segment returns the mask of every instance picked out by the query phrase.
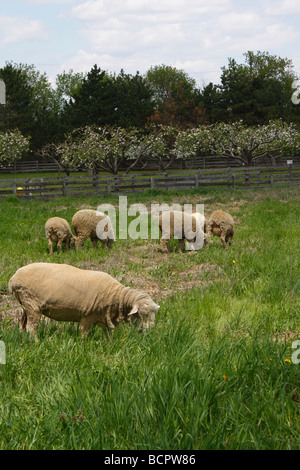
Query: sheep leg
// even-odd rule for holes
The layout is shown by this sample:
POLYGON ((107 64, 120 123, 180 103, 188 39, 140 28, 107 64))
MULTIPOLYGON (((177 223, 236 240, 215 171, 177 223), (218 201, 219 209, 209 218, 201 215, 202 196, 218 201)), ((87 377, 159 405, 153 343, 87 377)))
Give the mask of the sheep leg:
POLYGON ((98 238, 96 237, 97 238, 91 237, 90 237, 92 244, 94 248, 97 248, 98 238))
POLYGON ((94 323, 92 319, 88 317, 83 317, 80 322, 79 328, 80 328, 82 338, 85 337, 87 337, 91 327, 93 324, 94 323))
POLYGON ((226 248, 227 250, 226 236, 227 235, 223 232, 222 232, 220 237, 222 244, 225 250, 226 248))
POLYGON ((163 252, 168 252, 169 250, 168 245, 168 241, 170 240, 161 238, 160 243, 161 248, 163 252))
POLYGON ((67 252, 70 248, 70 239, 71 238, 67 237, 65 243, 65 248, 67 252))
POLYGON ((182 252, 184 248, 184 242, 185 242, 184 238, 180 238, 182 239, 179 239, 179 248, 182 252))
POLYGON ((38 343, 39 341, 36 333, 41 317, 41 313, 38 311, 33 310, 32 308, 26 307, 23 306, 23 313, 21 319, 21 329, 23 330, 25 329, 27 333, 31 334, 35 339, 35 342, 38 343))
POLYGON ((58 252, 61 252, 62 250, 62 241, 60 238, 57 243, 57 248, 58 252))
POLYGON ((51 239, 48 239, 48 245, 51 257, 53 254, 53 247, 51 239))

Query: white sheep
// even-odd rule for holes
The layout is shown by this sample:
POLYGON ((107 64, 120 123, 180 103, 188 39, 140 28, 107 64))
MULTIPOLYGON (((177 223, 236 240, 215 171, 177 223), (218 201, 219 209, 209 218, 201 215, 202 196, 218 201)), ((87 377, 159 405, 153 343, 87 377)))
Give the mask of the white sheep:
POLYGON ((75 246, 77 250, 84 245, 86 239, 90 238, 94 247, 96 247, 99 238, 102 244, 102 245, 111 248, 115 240, 114 230, 110 218, 105 214, 96 210, 86 209, 82 209, 75 213, 72 219, 72 224, 76 234, 76 239, 75 246))
POLYGON ((151 299, 149 295, 124 286, 109 275, 101 271, 83 270, 66 264, 44 263, 33 263, 18 269, 9 281, 9 291, 13 293, 22 306, 23 311, 20 323, 21 328, 35 335, 42 315, 57 321, 79 322, 80 328, 83 335, 87 335, 91 327, 95 324, 99 325, 107 337, 107 329, 112 330, 117 327, 119 323, 133 322, 144 330, 154 326, 156 310, 160 307, 151 299))
POLYGON ((203 215, 199 213, 190 214, 180 211, 166 211, 159 215, 159 227, 161 231, 161 235, 160 244, 163 252, 168 252, 168 241, 174 237, 179 239, 179 248, 183 250, 185 240, 190 243, 187 248, 191 250, 200 249, 206 241, 206 237, 204 233, 205 219, 203 215))
POLYGON ((47 220, 45 224, 45 231, 48 243, 50 254, 53 255, 53 242, 57 244, 57 249, 60 253, 62 249, 62 244, 65 243, 66 250, 69 250, 70 246, 75 243, 75 238, 71 231, 70 226, 66 219, 58 217, 52 217, 47 220))
POLYGON ((228 213, 227 213, 222 210, 215 210, 211 215, 206 224, 207 229, 207 241, 210 241, 211 234, 220 237, 222 244, 225 250, 227 247, 227 243, 231 244, 234 234, 234 220, 232 216, 228 213))

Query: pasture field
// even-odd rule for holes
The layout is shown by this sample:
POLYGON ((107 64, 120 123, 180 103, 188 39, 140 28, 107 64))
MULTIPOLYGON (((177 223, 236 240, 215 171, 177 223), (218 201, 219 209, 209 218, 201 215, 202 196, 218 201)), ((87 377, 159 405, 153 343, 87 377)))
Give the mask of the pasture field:
POLYGON ((117 240, 112 250, 94 249, 89 240, 83 250, 57 253, 50 257, 44 231, 44 222, 51 216, 57 215, 71 221, 73 214, 81 208, 94 208, 106 201, 118 206, 118 196, 65 198, 48 201, 26 201, 11 197, 0 202, 0 339, 5 345, 5 364, 0 364, 0 449, 58 449, 149 450, 300 449, 300 343, 295 350, 295 342, 300 340, 300 301, 299 236, 300 231, 299 188, 232 191, 200 190, 164 193, 157 191, 128 196, 128 204, 139 202, 149 207, 151 203, 204 203, 206 217, 216 208, 228 210, 236 220, 236 230, 232 245, 225 252, 218 238, 212 238, 211 245, 197 252, 178 252, 174 241, 172 253, 162 254, 158 240, 117 240), (8 280, 19 267, 37 261, 67 263, 81 268, 106 271, 124 284, 149 293, 160 306, 154 328, 143 335, 128 325, 121 325, 112 333, 110 341, 106 341, 102 329, 95 327, 84 341, 73 324, 41 324, 38 331, 39 344, 18 328, 19 309, 16 301, 8 292, 8 280))

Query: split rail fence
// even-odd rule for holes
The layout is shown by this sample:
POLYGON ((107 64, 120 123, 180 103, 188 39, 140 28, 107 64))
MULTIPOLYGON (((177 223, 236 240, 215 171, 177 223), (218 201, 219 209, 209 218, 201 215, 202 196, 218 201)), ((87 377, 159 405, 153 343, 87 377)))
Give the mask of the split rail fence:
MULTIPOLYGON (((186 162, 184 159, 174 159, 168 168, 168 171, 172 169, 177 170, 188 170, 223 169, 223 170, 229 167, 239 167, 239 164, 232 159, 218 156, 198 156, 186 162)), ((33 172, 37 173, 42 172, 58 172, 63 171, 59 165, 55 161, 49 162, 33 160, 35 161, 17 161, 10 165, 1 166, 1 173, 26 173, 33 172)), ((257 166, 261 167, 280 166, 287 165, 287 161, 292 160, 295 165, 300 165, 300 155, 294 155, 290 157, 277 157, 275 162, 268 157, 259 160, 259 164, 257 166)), ((154 161, 149 161, 147 164, 147 171, 160 171, 159 163, 154 161)), ((135 171, 143 171, 142 163, 135 168, 135 171)), ((125 171, 127 167, 125 165, 120 169, 125 171)), ((165 165, 169 162, 165 160, 165 165)))
POLYGON ((3 199, 13 195, 23 199, 48 199, 58 197, 106 194, 136 193, 150 189, 154 190, 189 189, 212 187, 221 189, 250 188, 261 188, 285 186, 300 186, 300 166, 274 167, 231 168, 214 170, 188 171, 176 171, 161 173, 151 173, 110 176, 95 175, 95 176, 50 177, 19 179, 0 179, 0 198, 3 199))

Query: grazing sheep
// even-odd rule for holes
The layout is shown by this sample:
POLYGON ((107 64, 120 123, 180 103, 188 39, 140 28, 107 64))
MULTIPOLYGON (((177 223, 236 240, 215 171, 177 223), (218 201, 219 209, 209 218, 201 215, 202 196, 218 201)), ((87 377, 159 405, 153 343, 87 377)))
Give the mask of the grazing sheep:
POLYGON ((70 246, 75 243, 75 238, 71 231, 70 225, 65 219, 58 217, 52 217, 47 220, 45 224, 45 231, 48 242, 49 250, 51 255, 53 255, 53 247, 52 242, 57 243, 57 249, 60 253, 62 249, 62 243, 65 243, 66 250, 69 250, 70 246))
POLYGON ((211 235, 212 234, 215 236, 219 236, 225 250, 227 247, 227 243, 231 244, 233 238, 234 232, 234 219, 230 214, 225 212, 221 210, 215 210, 211 215, 207 222, 207 239, 209 243, 211 235))
POLYGON ((90 237, 91 241, 95 248, 100 237, 102 245, 111 248, 115 240, 114 232, 110 218, 105 214, 101 212, 94 210, 87 209, 83 209, 75 213, 72 219, 72 224, 76 234, 76 239, 75 246, 77 250, 84 245, 85 240, 90 237), (99 230, 98 224, 103 220, 108 222, 103 228, 99 230))
POLYGON ((179 211, 164 211, 159 217, 159 227, 161 231, 161 238, 160 243, 161 247, 164 252, 168 252, 168 241, 174 237, 179 239, 179 248, 183 250, 185 240, 191 243, 189 249, 193 250, 202 248, 203 244, 206 240, 206 237, 204 233, 205 219, 203 215, 199 213, 190 214, 179 211))
POLYGON ((154 326, 156 310, 160 307, 153 302, 149 295, 124 286, 109 275, 103 272, 79 269, 70 265, 50 263, 33 263, 18 269, 9 281, 9 291, 14 293, 23 308, 23 312, 20 324, 21 328, 35 335, 40 320, 42 315, 57 321, 79 322, 82 334, 87 334, 94 324, 101 326, 107 338, 107 329, 111 330, 117 327, 119 323, 127 323, 132 321, 144 330, 154 326))

